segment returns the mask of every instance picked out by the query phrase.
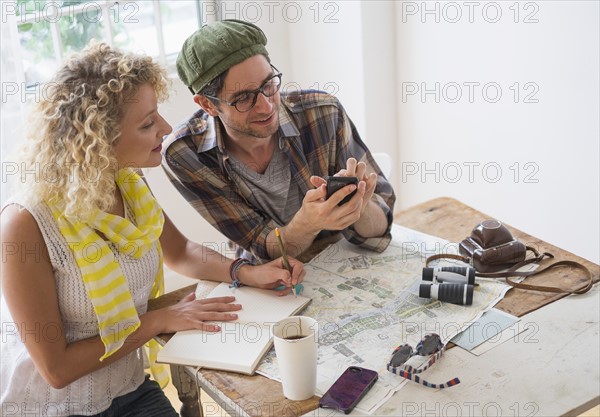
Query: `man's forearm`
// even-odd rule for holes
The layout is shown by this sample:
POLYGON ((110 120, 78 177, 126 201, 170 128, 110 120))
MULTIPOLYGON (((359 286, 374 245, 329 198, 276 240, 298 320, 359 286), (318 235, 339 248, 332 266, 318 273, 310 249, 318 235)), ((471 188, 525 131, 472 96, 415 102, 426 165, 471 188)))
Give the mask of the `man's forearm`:
POLYGON ((365 238, 375 237, 379 237, 383 236, 388 227, 388 222, 387 217, 381 207, 377 203, 372 200, 370 200, 366 206, 359 220, 353 225, 356 232, 361 236, 365 238))
MULTIPOLYGON (((319 232, 308 228, 297 221, 292 220, 289 224, 284 227, 280 228, 282 238, 285 243, 286 255, 296 257, 310 247, 319 232)), ((267 249, 272 259, 279 257, 281 253, 274 229, 267 237, 267 249)))

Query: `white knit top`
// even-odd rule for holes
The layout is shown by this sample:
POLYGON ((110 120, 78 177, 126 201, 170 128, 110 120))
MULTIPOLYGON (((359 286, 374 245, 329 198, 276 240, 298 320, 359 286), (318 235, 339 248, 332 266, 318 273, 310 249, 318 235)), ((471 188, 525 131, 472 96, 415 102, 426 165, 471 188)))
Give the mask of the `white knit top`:
MULTIPOLYGON (((103 411, 109 407, 113 399, 135 390, 144 380, 142 349, 138 349, 114 363, 81 378, 62 389, 54 389, 41 377, 21 339, 20 330, 24 337, 54 337, 59 327, 26 329, 13 321, 3 296, 1 301, 0 356, 1 360, 0 377, 0 410, 8 415, 28 415, 45 416, 92 415, 103 411)), ((43 204, 31 208, 21 201, 13 200, 7 204, 16 203, 24 207, 33 215, 44 238, 49 254, 55 278, 57 295, 65 337, 68 343, 98 335, 98 325, 92 304, 87 294, 79 268, 48 207, 43 204)), ((109 243, 126 279, 138 314, 146 313, 148 299, 158 268, 159 257, 156 246, 141 258, 137 259, 120 253, 113 244, 109 243)), ((125 205, 128 219, 133 219, 133 212, 125 205)))

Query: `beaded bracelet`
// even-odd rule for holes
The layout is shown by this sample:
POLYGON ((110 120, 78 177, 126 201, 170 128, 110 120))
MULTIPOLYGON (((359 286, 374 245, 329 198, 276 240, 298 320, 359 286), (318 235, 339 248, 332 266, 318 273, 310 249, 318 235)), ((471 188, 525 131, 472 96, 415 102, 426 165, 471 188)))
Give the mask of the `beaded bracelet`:
POLYGON ((229 269, 230 275, 232 282, 229 287, 232 288, 238 288, 244 285, 239 280, 238 274, 241 267, 245 265, 254 265, 254 263, 244 258, 238 258, 232 262, 229 269))

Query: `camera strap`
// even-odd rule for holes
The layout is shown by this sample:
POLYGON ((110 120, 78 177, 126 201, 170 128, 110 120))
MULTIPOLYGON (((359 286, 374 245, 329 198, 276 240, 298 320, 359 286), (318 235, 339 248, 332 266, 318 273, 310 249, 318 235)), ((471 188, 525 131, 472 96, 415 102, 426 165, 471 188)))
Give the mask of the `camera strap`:
MULTIPOLYGON (((540 263, 545 257, 554 258, 553 254, 546 252, 540 254, 535 248, 527 246, 527 250, 534 252, 534 257, 525 260, 514 265, 506 271, 500 272, 492 272, 484 273, 476 271, 475 276, 481 278, 504 278, 506 283, 516 288, 527 290, 544 292, 574 294, 582 294, 587 292, 593 287, 593 280, 591 272, 583 265, 577 262, 565 260, 555 262, 542 268, 531 271, 516 271, 520 268, 531 263, 540 263), (556 287, 519 283, 514 281, 509 277, 527 277, 539 274, 558 267, 573 267, 582 270, 587 278, 587 282, 580 288, 573 290, 556 287)), ((473 264, 472 258, 451 254, 438 254, 430 256, 426 260, 426 268, 433 261, 441 259, 454 259, 469 264, 472 268, 473 264)))

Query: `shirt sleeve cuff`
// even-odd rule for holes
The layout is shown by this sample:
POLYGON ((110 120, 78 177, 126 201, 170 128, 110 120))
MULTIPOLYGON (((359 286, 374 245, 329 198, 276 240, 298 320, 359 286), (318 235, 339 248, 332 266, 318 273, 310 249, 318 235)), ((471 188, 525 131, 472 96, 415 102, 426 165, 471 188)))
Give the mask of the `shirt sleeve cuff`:
POLYGON ((261 263, 267 262, 273 260, 267 248, 267 237, 276 227, 280 227, 272 219, 261 229, 258 235, 253 241, 251 248, 253 255, 261 261, 261 263))

